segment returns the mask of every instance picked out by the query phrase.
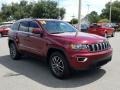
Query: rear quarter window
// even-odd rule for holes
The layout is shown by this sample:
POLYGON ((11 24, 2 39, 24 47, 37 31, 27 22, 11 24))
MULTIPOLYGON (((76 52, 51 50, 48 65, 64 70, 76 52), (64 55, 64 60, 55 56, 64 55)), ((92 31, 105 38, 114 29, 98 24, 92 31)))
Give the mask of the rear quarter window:
POLYGON ((17 31, 18 31, 19 25, 21 23, 14 23, 11 27, 12 30, 17 31))

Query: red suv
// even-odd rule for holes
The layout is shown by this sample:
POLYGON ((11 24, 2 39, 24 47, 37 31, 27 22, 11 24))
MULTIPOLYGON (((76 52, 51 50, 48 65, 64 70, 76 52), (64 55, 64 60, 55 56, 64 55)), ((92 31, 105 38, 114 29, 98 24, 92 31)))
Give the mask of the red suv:
POLYGON ((74 27, 67 23, 62 21, 45 19, 22 19, 24 20, 20 20, 13 24, 12 29, 13 30, 9 31, 9 39, 8 43, 10 50, 10 54, 12 58, 12 59, 16 60, 19 59, 24 52, 31 53, 34 55, 38 55, 40 57, 44 57, 45 59, 48 63, 52 74, 58 78, 64 78, 69 75, 71 70, 87 70, 91 68, 99 68, 103 65, 111 61, 112 55, 112 49, 107 39, 103 37, 95 35, 84 33, 77 31, 74 27))
POLYGON ((113 28, 111 28, 106 25, 100 25, 94 24, 90 26, 88 30, 88 33, 96 34, 104 37, 108 37, 109 36, 114 37, 115 35, 115 29, 113 28))

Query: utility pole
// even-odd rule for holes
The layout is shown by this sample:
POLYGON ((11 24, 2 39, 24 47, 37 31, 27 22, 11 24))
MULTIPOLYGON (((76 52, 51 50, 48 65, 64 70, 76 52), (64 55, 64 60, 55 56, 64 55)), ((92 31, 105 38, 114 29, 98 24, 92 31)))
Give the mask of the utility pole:
POLYGON ((58 0, 58 10, 59 8, 58 13, 58 19, 61 20, 61 18, 60 13, 61 15, 60 10, 60 0, 58 0))
POLYGON ((87 4, 88 9, 87 11, 87 15, 86 19, 87 17, 87 22, 89 22, 89 15, 88 17, 89 14, 90 4, 87 4))
POLYGON ((78 30, 81 31, 81 0, 79 0, 79 4, 78 11, 78 30))
POLYGON ((111 16, 112 12, 112 0, 110 0, 110 8, 109 19, 109 23, 111 23, 111 18, 112 14, 111 16))
POLYGON ((88 9, 87 14, 88 15, 89 14, 90 4, 87 4, 88 9))

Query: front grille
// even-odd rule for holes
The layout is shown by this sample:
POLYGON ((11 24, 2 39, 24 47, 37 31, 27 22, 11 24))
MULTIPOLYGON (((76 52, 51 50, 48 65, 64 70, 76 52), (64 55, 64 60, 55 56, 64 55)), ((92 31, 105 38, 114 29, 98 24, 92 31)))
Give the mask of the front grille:
POLYGON ((107 49, 111 47, 110 46, 109 42, 100 42, 102 43, 90 44, 92 45, 87 45, 89 51, 92 52, 102 51, 107 49))

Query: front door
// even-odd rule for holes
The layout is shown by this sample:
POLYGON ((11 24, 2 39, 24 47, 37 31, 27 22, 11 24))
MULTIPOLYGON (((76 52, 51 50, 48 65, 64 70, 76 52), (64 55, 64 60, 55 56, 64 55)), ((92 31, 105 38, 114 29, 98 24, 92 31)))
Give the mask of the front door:
POLYGON ((40 30, 42 30, 40 26, 36 21, 30 21, 29 24, 29 38, 28 42, 29 40, 28 45, 30 49, 31 49, 32 53, 40 55, 44 56, 42 55, 46 54, 44 53, 46 50, 46 45, 47 45, 44 37, 40 37, 42 36, 40 34, 36 34, 32 33, 32 30, 38 28, 40 28, 40 30))

